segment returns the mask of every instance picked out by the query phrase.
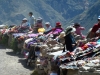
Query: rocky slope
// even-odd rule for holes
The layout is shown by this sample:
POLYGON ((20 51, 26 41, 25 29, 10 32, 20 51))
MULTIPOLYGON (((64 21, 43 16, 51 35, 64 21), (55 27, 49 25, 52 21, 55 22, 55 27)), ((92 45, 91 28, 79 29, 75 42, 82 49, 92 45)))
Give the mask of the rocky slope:
POLYGON ((59 0, 61 1, 55 0, 1 0, 0 3, 0 11, 1 9, 0 16, 0 24, 15 24, 19 25, 20 24, 22 19, 25 17, 27 17, 28 19, 29 15, 28 17, 28 12, 32 11, 34 14, 34 15, 36 18, 41 17, 43 18, 44 22, 46 21, 50 21, 52 26, 56 25, 55 24, 55 22, 59 21, 64 25, 74 18, 76 16, 80 14, 89 8, 96 2, 99 0, 59 0))

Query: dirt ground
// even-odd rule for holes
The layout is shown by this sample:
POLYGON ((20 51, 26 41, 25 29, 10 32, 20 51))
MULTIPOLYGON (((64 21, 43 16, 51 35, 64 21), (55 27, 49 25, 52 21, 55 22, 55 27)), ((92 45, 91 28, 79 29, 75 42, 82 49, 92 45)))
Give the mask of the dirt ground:
POLYGON ((33 67, 29 67, 26 65, 26 61, 24 57, 22 57, 24 56, 20 54, 18 55, 12 52, 12 50, 1 45, 0 46, 0 75, 30 75, 34 69, 33 67))

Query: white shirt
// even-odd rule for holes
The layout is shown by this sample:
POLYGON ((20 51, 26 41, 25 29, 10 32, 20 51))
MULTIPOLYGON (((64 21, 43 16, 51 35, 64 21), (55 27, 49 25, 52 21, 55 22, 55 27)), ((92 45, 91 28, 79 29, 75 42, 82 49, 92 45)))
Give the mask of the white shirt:
POLYGON ((21 26, 22 27, 27 27, 31 28, 30 24, 27 22, 26 23, 22 23, 21 26))
POLYGON ((29 18, 29 22, 31 26, 35 24, 35 17, 33 15, 29 18))
POLYGON ((21 27, 28 26, 28 22, 24 23, 23 22, 21 26, 23 26, 21 27))
POLYGON ((52 27, 50 25, 49 28, 46 28, 46 31, 48 31, 52 29, 52 27))

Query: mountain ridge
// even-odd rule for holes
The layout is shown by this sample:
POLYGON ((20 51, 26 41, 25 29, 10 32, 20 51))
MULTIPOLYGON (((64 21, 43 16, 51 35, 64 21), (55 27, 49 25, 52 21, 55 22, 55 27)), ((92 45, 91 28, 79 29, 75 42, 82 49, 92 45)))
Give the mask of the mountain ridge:
MULTIPOLYGON (((87 33, 88 29, 92 27, 93 27, 94 24, 97 23, 97 19, 100 14, 99 15, 100 11, 100 8, 99 10, 100 5, 100 1, 96 1, 98 2, 94 3, 94 5, 87 10, 82 13, 74 18, 72 18, 74 19, 70 21, 69 24, 73 23, 78 22, 87 29, 83 32, 86 33, 87 33)), ((68 25, 67 23, 66 27, 68 25)))
POLYGON ((94 1, 96 0, 80 0, 82 1, 78 0, 59 0, 61 1, 55 0, 16 0, 18 1, 14 0, 1 0, 0 3, 0 8, 2 11, 0 13, 1 13, 0 15, 1 19, 0 20, 0 24, 6 24, 10 25, 11 24, 15 24, 19 25, 24 17, 28 18, 27 19, 29 18, 28 14, 31 10, 36 18, 41 17, 43 18, 43 24, 47 21, 49 21, 53 27, 54 25, 55 27, 55 23, 58 21, 60 21, 65 29, 65 26, 70 25, 71 22, 75 22, 72 20, 74 20, 76 16, 78 16, 84 12, 85 11, 89 9, 92 5, 98 1, 100 0, 94 1), (66 24, 67 23, 69 24, 66 24))

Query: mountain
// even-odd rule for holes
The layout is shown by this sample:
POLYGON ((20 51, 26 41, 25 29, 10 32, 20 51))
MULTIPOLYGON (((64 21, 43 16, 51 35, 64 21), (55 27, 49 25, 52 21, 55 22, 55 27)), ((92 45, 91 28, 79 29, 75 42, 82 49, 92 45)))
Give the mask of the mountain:
MULTIPOLYGON (((79 23, 87 29, 83 32, 86 33, 87 33, 88 29, 92 27, 93 27, 94 24, 97 23, 97 19, 100 14, 100 8, 99 10, 100 5, 100 1, 98 1, 91 6, 93 7, 90 7, 90 8, 79 15, 73 18, 73 20, 70 20, 69 24, 77 22, 79 23)), ((68 25, 67 23, 66 26, 68 25)))
POLYGON ((77 16, 79 16, 79 14, 81 14, 85 11, 86 11, 91 8, 93 4, 94 4, 98 1, 100 0, 0 0, 0 11, 1 9, 0 16, 0 24, 6 24, 10 25, 11 24, 15 24, 19 25, 24 17, 29 18, 28 14, 31 10, 34 14, 35 18, 41 17, 43 18, 43 22, 44 24, 47 20, 48 21, 50 22, 52 26, 55 26, 55 24, 58 20, 59 21, 64 25, 62 26, 67 26, 65 25, 70 24, 73 19, 77 16))

